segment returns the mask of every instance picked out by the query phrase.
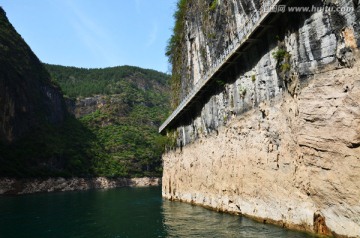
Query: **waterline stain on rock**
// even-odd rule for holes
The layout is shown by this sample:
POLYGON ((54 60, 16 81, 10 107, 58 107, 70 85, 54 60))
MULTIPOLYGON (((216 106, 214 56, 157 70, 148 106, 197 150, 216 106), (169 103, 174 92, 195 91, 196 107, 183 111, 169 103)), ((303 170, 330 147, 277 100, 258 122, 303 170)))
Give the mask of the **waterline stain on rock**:
POLYGON ((319 213, 314 213, 314 228, 313 228, 315 233, 322 235, 331 236, 332 234, 327 226, 325 221, 325 217, 324 217, 319 213))

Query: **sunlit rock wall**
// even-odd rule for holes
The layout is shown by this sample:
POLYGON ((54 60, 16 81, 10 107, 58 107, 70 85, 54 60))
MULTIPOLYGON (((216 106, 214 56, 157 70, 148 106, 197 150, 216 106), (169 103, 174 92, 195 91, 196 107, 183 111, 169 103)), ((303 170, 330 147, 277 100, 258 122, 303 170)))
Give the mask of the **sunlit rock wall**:
MULTIPOLYGON (((218 92, 212 96, 206 104, 202 106, 200 115, 192 119, 192 123, 186 123, 178 128, 178 145, 185 145, 199 137, 213 132, 220 126, 225 125, 227 120, 233 115, 241 113, 258 106, 260 102, 269 100, 286 92, 296 95, 301 84, 311 75, 330 65, 334 68, 340 66, 351 66, 355 52, 360 44, 360 8, 355 1, 334 1, 338 4, 326 4, 326 1, 314 0, 316 1, 303 1, 297 6, 304 6, 320 8, 325 7, 341 8, 345 11, 321 11, 305 13, 303 12, 279 14, 279 18, 265 32, 259 39, 249 47, 246 53, 242 56, 241 61, 233 70, 233 76, 228 76, 218 79, 225 86, 219 86, 218 92), (284 48, 290 55, 288 72, 283 76, 277 67, 278 62, 273 55, 279 50, 279 46, 284 48)), ((238 32, 242 32, 247 21, 252 21, 265 14, 263 7, 274 1, 224 0, 218 0, 215 10, 210 8, 213 1, 206 1, 188 0, 190 7, 187 14, 185 25, 187 51, 183 51, 183 62, 187 71, 182 74, 182 84, 181 97, 184 98, 194 87, 226 53, 229 46, 238 38, 238 32)))
MULTIPOLYGON (((221 79, 224 84, 202 105, 198 107, 198 115, 177 125, 177 148, 167 152, 164 156, 163 197, 199 204, 219 210, 243 214, 284 226, 328 235, 335 234, 360 237, 360 106, 360 79, 358 47, 360 43, 360 9, 358 1, 333 1, 302 1, 299 5, 321 7, 326 6, 343 7, 344 11, 322 11, 281 14, 256 42, 249 47, 238 64, 232 68, 233 74, 221 79), (279 61, 275 56, 281 49, 287 55, 279 61)), ((188 11, 186 21, 187 49, 182 58, 187 70, 182 79, 182 98, 202 78, 235 38, 240 27, 256 12, 261 12, 261 1, 235 0, 231 1, 219 0, 216 7, 211 8, 213 1, 194 1, 188 1, 191 6, 188 11)))

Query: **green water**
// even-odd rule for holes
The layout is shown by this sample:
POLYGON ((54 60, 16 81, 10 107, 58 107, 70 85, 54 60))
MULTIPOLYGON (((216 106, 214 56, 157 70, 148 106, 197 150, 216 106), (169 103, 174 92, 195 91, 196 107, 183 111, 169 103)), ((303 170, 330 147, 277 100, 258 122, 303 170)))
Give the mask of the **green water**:
POLYGON ((311 237, 305 234, 289 231, 274 226, 261 224, 242 217, 219 213, 199 207, 177 202, 170 202, 161 198, 161 189, 157 188, 124 188, 105 190, 40 194, 0 197, 0 238, 62 237, 66 238, 125 237, 296 237, 311 237))

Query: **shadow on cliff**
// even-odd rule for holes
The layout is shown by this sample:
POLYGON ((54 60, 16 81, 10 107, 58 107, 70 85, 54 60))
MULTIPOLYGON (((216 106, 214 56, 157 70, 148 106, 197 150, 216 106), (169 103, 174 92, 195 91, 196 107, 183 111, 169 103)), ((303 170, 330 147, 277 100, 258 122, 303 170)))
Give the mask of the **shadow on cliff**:
POLYGON ((41 62, 7 19, 5 11, 0 6, 0 117, 0 176, 19 177, 66 176, 76 175, 81 176, 92 175, 96 172, 94 165, 107 156, 102 154, 103 148, 98 144, 96 136, 79 121, 69 114, 66 109, 64 99, 60 88, 51 79, 50 75, 41 62))
POLYGON ((10 144, 0 144, 0 177, 48 177, 61 176, 65 177, 78 176, 92 176, 96 174, 95 169, 96 163, 106 158, 106 154, 95 135, 79 121, 70 115, 67 115, 62 125, 56 126, 49 124, 44 124, 35 128, 16 141, 10 144))

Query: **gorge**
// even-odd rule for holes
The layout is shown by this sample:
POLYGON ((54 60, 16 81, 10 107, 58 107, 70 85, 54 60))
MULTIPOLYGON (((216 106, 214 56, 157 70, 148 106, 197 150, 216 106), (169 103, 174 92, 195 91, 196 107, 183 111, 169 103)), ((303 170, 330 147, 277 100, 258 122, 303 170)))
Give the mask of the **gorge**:
MULTIPOLYGON (((360 1, 355 0, 178 0, 173 34, 166 49, 173 75, 127 65, 97 69, 80 68, 42 63, 7 19, 5 11, 0 7, 0 183, 1 205, 6 211, 0 218, 10 224, 0 226, 8 234, 12 234, 19 214, 26 210, 29 215, 22 224, 35 220, 32 214, 37 213, 38 201, 51 201, 43 212, 45 219, 57 220, 54 211, 77 200, 80 211, 69 206, 61 219, 69 223, 68 234, 77 234, 77 224, 67 215, 75 212, 85 227, 81 235, 86 234, 88 225, 96 231, 89 235, 104 236, 103 230, 114 236, 125 234, 117 219, 133 224, 129 234, 146 235, 139 227, 146 225, 148 217, 156 217, 148 231, 161 237, 205 234, 211 238, 214 234, 266 236, 261 230, 269 230, 271 236, 304 237, 315 235, 334 237, 360 237, 360 20, 360 1), (90 191, 94 189, 161 185, 162 197, 171 201, 161 200, 159 188, 90 191), (198 205, 222 213, 216 213, 176 201, 198 205), (35 210, 27 209, 27 198, 33 202, 35 210), (42 192, 54 193, 18 196, 12 195, 42 192), (99 227, 95 221, 101 221, 103 217, 109 220, 99 227), (91 190, 86 192, 55 193, 73 190, 91 190), (297 232, 273 226, 268 223, 302 232, 297 232), (142 219, 141 224, 127 218, 142 219), (143 207, 150 210, 150 216, 144 213, 143 207), (125 198, 115 211, 115 204, 125 198), (20 211, 14 201, 20 201, 20 211), (112 205, 102 206, 111 200, 112 205)), ((34 236, 48 232, 40 225, 34 236)))
POLYGON ((102 69, 88 69, 46 64, 41 62, 7 19, 4 9, 0 8, 0 152, 0 193, 24 193, 44 191, 57 190, 67 190, 122 186, 128 184, 137 184, 130 178, 149 177, 161 177, 161 156, 166 138, 157 133, 157 128, 167 115, 169 108, 168 75, 157 71, 130 66, 109 67, 102 69), (70 179, 66 181, 58 180, 59 177, 70 179), (119 177, 124 179, 120 181, 116 181, 119 177))

